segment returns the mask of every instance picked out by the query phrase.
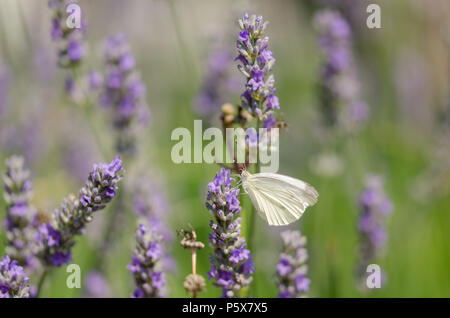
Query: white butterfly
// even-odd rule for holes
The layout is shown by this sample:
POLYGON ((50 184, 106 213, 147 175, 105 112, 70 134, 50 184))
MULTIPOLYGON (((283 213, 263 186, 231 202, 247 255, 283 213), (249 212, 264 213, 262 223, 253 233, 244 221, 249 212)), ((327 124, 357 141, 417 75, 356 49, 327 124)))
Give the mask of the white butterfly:
POLYGON ((261 173, 251 174, 243 169, 240 177, 244 191, 248 194, 259 215, 270 225, 278 226, 287 225, 299 219, 302 215, 308 206, 312 206, 317 202, 318 196, 318 192, 310 185, 300 180, 291 177, 273 173, 261 173))

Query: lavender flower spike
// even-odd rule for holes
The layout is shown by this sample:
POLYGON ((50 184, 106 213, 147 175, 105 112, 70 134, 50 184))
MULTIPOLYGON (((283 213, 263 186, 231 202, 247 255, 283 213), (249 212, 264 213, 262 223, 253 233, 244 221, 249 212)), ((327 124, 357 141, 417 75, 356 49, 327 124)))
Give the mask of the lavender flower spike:
POLYGON ((330 126, 339 125, 348 130, 354 129, 360 126, 367 118, 369 114, 369 110, 367 104, 361 99, 359 81, 356 70, 352 48, 352 34, 350 26, 346 19, 337 11, 326 9, 315 14, 314 23, 320 35, 319 44, 325 60, 321 70, 320 83, 321 81, 321 103, 325 124, 330 126))
POLYGON ((72 195, 63 200, 62 206, 60 210, 56 210, 52 217, 51 221, 41 225, 37 236, 38 246, 37 254, 46 265, 60 266, 67 263, 71 260, 71 247, 75 245, 74 236, 82 234, 86 224, 92 220, 93 213, 102 209, 110 202, 115 195, 118 188, 117 183, 121 180, 123 169, 121 160, 117 155, 110 164, 104 163, 94 165, 92 170, 84 187, 82 187, 77 197, 72 195))
POLYGON ((34 223, 37 215, 36 210, 30 203, 32 196, 32 185, 29 179, 29 171, 24 169, 24 159, 20 156, 13 156, 6 160, 6 166, 7 170, 3 176, 4 196, 6 207, 6 218, 4 224, 6 237, 7 241, 6 252, 12 259, 17 260, 20 265, 25 266, 33 266, 35 259, 32 252, 32 243, 34 239, 36 229, 34 223))
POLYGON ((307 250, 305 249, 306 239, 299 231, 288 231, 281 232, 281 236, 283 241, 283 252, 281 253, 279 262, 277 265, 277 271, 276 275, 279 288, 279 297, 284 298, 296 298, 305 297, 307 292, 309 291, 310 279, 306 278, 307 270, 307 266, 305 263, 308 258, 307 250))
POLYGON ((367 265, 371 264, 382 252, 387 240, 385 225, 386 216, 391 213, 393 207, 391 202, 384 192, 382 180, 380 176, 371 176, 367 178, 365 188, 361 194, 359 200, 360 217, 359 218, 358 228, 360 235, 360 260, 358 268, 358 274, 365 277, 365 272, 367 265))
POLYGON ((106 108, 109 108, 114 127, 117 133, 117 150, 121 153, 133 154, 135 151, 135 140, 139 130, 142 126, 148 122, 150 114, 145 98, 146 88, 135 68, 136 62, 132 54, 126 38, 122 33, 107 39, 105 57, 106 76, 104 82, 104 90, 101 97, 102 103, 106 108))
POLYGON ((243 18, 239 20, 239 25, 241 30, 237 41, 238 57, 235 59, 241 62, 238 68, 246 78, 246 90, 242 93, 241 98, 242 106, 252 113, 253 116, 258 116, 262 121, 272 117, 274 109, 280 109, 278 98, 275 94, 276 89, 274 87, 275 80, 273 74, 270 74, 275 61, 270 50, 268 50, 269 37, 263 36, 269 22, 264 22, 261 16, 256 17, 255 14, 249 17, 246 13, 243 18))
POLYGON ((135 236, 137 244, 132 255, 132 262, 127 267, 133 275, 135 280, 136 286, 135 290, 132 295, 134 298, 161 298, 164 292, 163 289, 166 283, 163 274, 164 273, 156 269, 161 265, 160 261, 163 254, 161 243, 161 237, 156 232, 148 231, 144 225, 140 224, 135 236))
POLYGON ((52 16, 52 21, 51 38, 57 43, 58 49, 58 62, 61 67, 66 68, 72 68, 77 66, 85 55, 86 51, 83 41, 83 30, 86 28, 85 23, 82 19, 80 28, 69 28, 67 25, 67 14, 66 9, 68 4, 73 3, 73 1, 63 0, 49 0, 49 6, 53 13, 52 16))
POLYGON ((213 280, 215 286, 223 288, 223 297, 230 298, 236 296, 240 289, 249 285, 252 280, 252 275, 254 272, 254 265, 252 261, 250 252, 246 247, 246 243, 244 238, 240 237, 241 231, 241 218, 236 216, 240 213, 241 209, 238 197, 239 189, 230 187, 234 179, 230 178, 230 170, 222 168, 209 185, 206 206, 213 218, 210 222, 212 233, 208 235, 210 246, 214 248, 214 253, 210 258, 211 268, 208 274, 209 278, 213 280))
POLYGON ((7 254, 0 262, 0 298, 29 298, 30 280, 24 270, 23 267, 19 266, 17 260, 12 260, 7 254))

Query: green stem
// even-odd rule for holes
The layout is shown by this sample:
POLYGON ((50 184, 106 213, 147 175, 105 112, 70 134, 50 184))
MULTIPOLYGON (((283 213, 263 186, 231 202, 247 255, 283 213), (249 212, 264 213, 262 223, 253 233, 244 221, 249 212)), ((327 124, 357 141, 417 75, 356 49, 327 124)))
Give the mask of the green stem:
POLYGON ((40 295, 42 290, 43 285, 48 273, 48 269, 46 268, 44 268, 44 271, 42 273, 38 283, 37 290, 36 298, 39 298, 40 295))
MULTIPOLYGON (((253 245, 253 238, 255 230, 256 216, 257 212, 255 208, 252 203, 252 209, 250 209, 250 215, 248 219, 249 220, 248 225, 247 245, 250 252, 254 254, 253 245)), ((260 120, 258 116, 256 125, 257 141, 257 149, 256 154, 257 154, 256 158, 257 158, 255 166, 255 170, 254 173, 258 173, 260 172, 259 149, 259 137, 258 132, 259 134, 260 120)), ((256 279, 254 279, 251 285, 250 291, 254 292, 256 289, 256 279)), ((250 296, 255 296, 251 294, 250 294, 250 296)))

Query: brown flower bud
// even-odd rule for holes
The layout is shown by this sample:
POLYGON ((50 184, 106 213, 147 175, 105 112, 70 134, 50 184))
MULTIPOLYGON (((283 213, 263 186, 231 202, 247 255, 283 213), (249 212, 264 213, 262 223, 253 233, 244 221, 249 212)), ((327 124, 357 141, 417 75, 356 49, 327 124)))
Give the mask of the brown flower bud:
POLYGON ((189 293, 194 294, 196 294, 204 289, 206 285, 205 280, 201 275, 195 274, 190 274, 185 278, 183 286, 189 293))
POLYGON ((222 113, 225 115, 233 115, 235 111, 233 105, 229 103, 226 103, 222 105, 222 113))

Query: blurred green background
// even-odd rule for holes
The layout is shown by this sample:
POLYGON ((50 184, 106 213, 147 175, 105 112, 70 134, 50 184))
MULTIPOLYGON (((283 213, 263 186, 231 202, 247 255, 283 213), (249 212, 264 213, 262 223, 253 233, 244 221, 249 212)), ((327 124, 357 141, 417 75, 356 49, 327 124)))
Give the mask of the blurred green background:
MULTIPOLYGON (((105 37, 121 32, 126 34, 137 62, 137 67, 147 88, 147 101, 152 114, 151 124, 142 136, 138 157, 123 164, 127 171, 122 185, 127 184, 127 175, 146 170, 162 178, 169 203, 170 227, 174 232, 191 222, 201 241, 207 243, 209 215, 204 205, 207 186, 219 168, 208 164, 174 164, 170 158, 172 130, 177 127, 193 128, 193 120, 198 118, 193 105, 205 74, 209 54, 217 44, 234 52, 238 31, 237 20, 245 12, 260 15, 270 22, 267 33, 276 62, 274 72, 282 113, 289 125, 280 138, 280 173, 302 179, 315 186, 320 194, 318 204, 308 210, 300 221, 288 227, 301 230, 308 240, 308 270, 311 281, 310 297, 450 297, 450 232, 449 159, 436 156, 442 131, 442 113, 449 105, 449 76, 450 2, 424 0, 370 1, 381 5, 383 28, 370 30, 365 25, 367 2, 358 0, 351 21, 354 33, 354 49, 364 97, 369 104, 371 115, 369 121, 359 133, 345 141, 337 140, 327 149, 315 139, 319 123, 318 74, 322 59, 317 43, 317 34, 312 25, 312 16, 318 8, 326 7, 326 1, 165 1, 161 0, 143 1, 82 1, 78 2, 88 23, 87 40, 89 53, 83 69, 95 68, 100 62, 105 37), (355 267, 358 255, 357 201, 365 175, 376 172, 384 177, 386 192, 395 207, 387 222, 389 237, 384 256, 377 261, 387 276, 387 285, 380 290, 361 292, 356 288, 355 267), (343 161, 343 172, 335 177, 319 176, 311 167, 317 155, 328 151, 336 152, 343 161)), ((77 160, 110 161, 115 153, 102 109, 96 108, 88 114, 70 103, 64 96, 63 82, 66 72, 56 66, 55 48, 50 38, 50 13, 46 1, 2 0, 0 4, 0 63, 10 66, 13 79, 10 89, 9 111, 0 116, 0 166, 3 174, 5 157, 15 153, 24 153, 31 173, 35 192, 33 204, 43 211, 52 212, 69 193, 76 193, 83 184, 63 167, 69 143, 80 143, 77 160), (109 152, 101 154, 98 139, 109 152), (103 130, 100 139, 92 137, 99 130, 103 130), (82 149, 92 149, 90 157, 82 149)), ((259 297, 274 297, 279 294, 273 277, 281 246, 279 229, 272 229, 257 218, 253 255, 256 271, 249 295, 259 297)), ((126 267, 130 261, 137 219, 131 208, 124 212, 123 227, 104 263, 114 297, 129 297, 135 285, 126 267)), ((190 268, 190 253, 180 247, 177 237, 170 250, 176 262, 176 271, 166 275, 171 297, 188 297, 182 283, 190 268)), ((97 252, 92 242, 95 228, 88 227, 88 233, 78 238, 73 251, 73 261, 81 266, 83 278, 88 273, 97 252)), ((65 266, 53 270, 46 283, 42 297, 79 297, 83 289, 67 289, 66 284, 65 266)), ((207 247, 199 252, 198 272, 206 277, 211 249, 207 247)), ((208 282, 206 291, 200 297, 218 297, 222 292, 208 282)), ((248 199, 243 198, 243 216, 250 210, 248 199)), ((0 199, 0 219, 5 216, 4 202, 0 199)), ((235 63, 230 63, 230 70, 240 76, 235 63)), ((229 96, 229 102, 238 102, 239 94, 229 96)), ((111 213, 112 205, 98 215, 111 213)), ((0 244, 0 256, 4 251, 4 244, 0 244)), ((89 168, 95 161, 86 163, 89 168)))

